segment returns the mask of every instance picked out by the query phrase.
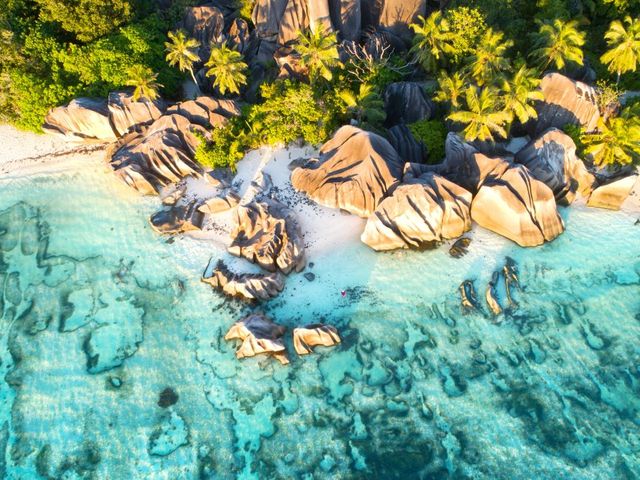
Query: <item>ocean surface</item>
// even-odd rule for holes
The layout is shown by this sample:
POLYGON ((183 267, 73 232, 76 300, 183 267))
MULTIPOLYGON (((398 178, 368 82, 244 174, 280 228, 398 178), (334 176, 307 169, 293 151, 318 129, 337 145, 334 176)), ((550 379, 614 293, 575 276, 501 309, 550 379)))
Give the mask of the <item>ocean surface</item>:
MULTIPOLYGON (((209 242, 188 237, 163 238, 149 229, 148 218, 158 206, 157 199, 140 197, 109 175, 88 170, 0 181, 0 406, 0 477, 10 479, 422 479, 640 479, 640 226, 629 214, 579 208, 562 210, 568 230, 555 241, 540 248, 522 249, 487 232, 477 231, 465 257, 452 259, 446 246, 432 251, 377 254, 362 245, 338 246, 311 259, 315 281, 291 274, 283 295, 258 307, 287 328, 318 322, 336 325, 344 340, 337 348, 321 348, 308 357, 296 357, 287 338, 292 363, 286 367, 269 358, 235 359, 233 344, 222 339, 231 324, 257 307, 223 298, 199 279, 210 258, 227 258, 227 254, 209 242), (489 314, 483 295, 492 273, 503 268, 508 256, 516 262, 522 290, 512 290, 513 306, 496 319, 489 314), (462 311, 458 286, 466 279, 474 283, 482 310, 462 311)), ((497 289, 502 306, 508 307, 503 284, 497 289)))

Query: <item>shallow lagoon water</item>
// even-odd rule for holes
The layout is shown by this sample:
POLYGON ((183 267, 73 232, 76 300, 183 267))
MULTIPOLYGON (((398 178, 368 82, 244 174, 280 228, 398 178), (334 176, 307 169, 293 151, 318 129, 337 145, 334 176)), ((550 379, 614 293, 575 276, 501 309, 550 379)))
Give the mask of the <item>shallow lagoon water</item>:
POLYGON ((1 322, 0 442, 4 452, 0 465, 3 479, 55 478, 166 479, 217 478, 381 478, 595 479, 640 478, 640 227, 629 214, 575 208, 562 211, 568 231, 552 243, 536 249, 522 249, 487 232, 477 232, 468 254, 460 259, 450 258, 446 247, 426 252, 373 253, 364 245, 339 246, 312 259, 313 283, 300 274, 290 276, 284 294, 260 307, 287 328, 320 321, 337 326, 344 343, 282 366, 266 357, 236 361, 233 345, 221 339, 230 325, 253 308, 221 297, 198 279, 210 257, 227 256, 207 241, 178 236, 172 242, 151 232, 147 220, 158 200, 141 198, 107 174, 85 171, 0 182, 1 322), (507 255, 516 261, 523 290, 513 293, 520 307, 495 320, 486 312, 462 313, 457 288, 463 280, 473 279, 480 300, 493 270, 503 267, 507 255))

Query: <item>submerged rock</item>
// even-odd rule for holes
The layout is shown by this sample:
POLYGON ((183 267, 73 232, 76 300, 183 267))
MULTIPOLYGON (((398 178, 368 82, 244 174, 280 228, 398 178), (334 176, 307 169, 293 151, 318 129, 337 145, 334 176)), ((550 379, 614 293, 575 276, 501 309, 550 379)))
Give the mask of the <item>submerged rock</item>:
POLYGON ((175 391, 175 390, 169 387, 167 387, 160 392, 158 402, 157 401, 158 406, 162 408, 166 408, 173 405, 177 403, 179 396, 175 391))
POLYGON ((349 126, 344 126, 338 130, 332 139, 323 145, 320 152, 320 158, 294 170, 291 176, 292 185, 296 190, 304 192, 321 205, 342 209, 365 218, 372 214, 380 202, 391 190, 397 186, 402 177, 403 162, 388 141, 378 135, 349 126))
POLYGON ((576 147, 574 141, 562 131, 553 128, 546 131, 539 137, 528 144, 515 155, 515 161, 526 166, 534 177, 547 185, 553 191, 556 201, 566 204, 570 204, 578 193, 586 197, 591 193, 595 183, 595 177, 588 172, 583 162, 576 155, 576 147))
POLYGON ((199 141, 193 132, 197 130, 184 116, 174 114, 162 116, 141 133, 132 133, 124 136, 117 145, 110 158, 109 162, 116 175, 129 185, 144 194, 155 194, 163 187, 190 175, 200 177, 204 172, 203 168, 192 159, 199 141))
POLYGON ((137 350, 138 346, 143 340, 142 327, 141 322, 132 319, 126 327, 114 324, 107 324, 94 329, 84 343, 83 348, 87 357, 87 369, 89 373, 98 373, 112 369, 122 364, 124 360, 134 354, 137 350))
POLYGON ((321 324, 313 324, 293 329, 293 340, 295 351, 300 355, 306 355, 312 353, 315 346, 325 346, 330 347, 339 344, 341 340, 335 327, 321 324))
POLYGON ((491 279, 487 287, 485 295, 486 301, 489 308, 493 315, 496 316, 502 313, 502 309, 497 298, 496 289, 499 279, 500 272, 494 271, 491 279))
POLYGON ((73 100, 67 105, 54 108, 47 114, 42 128, 47 133, 57 135, 71 141, 82 141, 89 140, 110 142, 117 139, 109 120, 109 111, 107 105, 107 100, 81 97, 73 100))
POLYGON ((459 290, 461 298, 461 304, 463 308, 463 311, 467 312, 478 308, 478 304, 477 297, 473 283, 471 280, 466 280, 459 286, 459 290))
POLYGON ((228 248, 229 253, 249 260, 272 272, 279 270, 286 274, 293 270, 300 271, 305 267, 304 246, 301 232, 292 212, 286 206, 272 199, 265 199, 237 207, 234 220, 235 224, 234 229, 231 234, 232 240, 231 244, 228 248))
POLYGON ((614 180, 599 186, 594 190, 588 200, 587 205, 591 207, 601 208, 615 210, 619 210, 631 192, 637 180, 638 175, 629 176, 614 180))
POLYGON ((157 232, 163 234, 173 234, 202 229, 205 215, 200 209, 201 201, 197 199, 186 203, 181 201, 173 205, 164 208, 153 214, 150 218, 150 222, 153 229, 157 232))
POLYGON ((592 131, 597 127, 597 123, 600 116, 597 103, 597 94, 594 88, 584 83, 574 81, 569 78, 558 73, 549 73, 543 77, 540 87, 545 99, 537 103, 536 108, 538 115, 533 134, 538 135, 550 128, 563 128, 566 124, 580 125, 587 131, 592 131))
POLYGON ((460 258, 465 255, 468 251, 468 247, 471 242, 471 238, 466 237, 462 237, 455 241, 449 250, 450 255, 455 258, 460 258))
POLYGON ((396 82, 388 85, 384 92, 384 101, 386 113, 386 124, 391 126, 399 124, 410 124, 418 121, 430 119, 434 109, 434 105, 425 91, 423 85, 417 82, 396 82))
POLYGON ((251 314, 233 325, 224 337, 226 341, 237 339, 243 341, 235 352, 238 359, 250 357, 261 354, 268 354, 277 359, 280 363, 285 364, 289 363, 284 346, 281 339, 285 332, 285 327, 276 324, 268 317, 262 314, 251 314))
POLYGON ((129 132, 133 127, 144 126, 149 124, 161 117, 166 109, 166 103, 161 99, 152 102, 144 99, 137 101, 133 101, 133 95, 129 92, 111 92, 108 97, 108 104, 109 118, 112 126, 118 136, 122 136, 129 132))
POLYGON ((375 250, 389 250, 397 248, 421 248, 434 245, 443 240, 458 237, 471 228, 470 206, 472 197, 469 192, 438 175, 426 174, 406 184, 401 185, 394 190, 392 195, 384 199, 373 214, 367 221, 361 240, 375 250))
POLYGON ((241 274, 235 273, 228 269, 222 260, 219 260, 211 275, 206 278, 203 274, 202 281, 209 284, 215 289, 231 297, 238 297, 248 300, 267 300, 276 296, 284 289, 284 275, 280 272, 276 272, 265 274, 253 274, 247 273, 241 274))
POLYGON ((189 430, 185 421, 176 411, 171 411, 163 416, 149 439, 149 443, 148 450, 151 455, 160 456, 167 456, 176 450, 181 446, 188 444, 189 430))

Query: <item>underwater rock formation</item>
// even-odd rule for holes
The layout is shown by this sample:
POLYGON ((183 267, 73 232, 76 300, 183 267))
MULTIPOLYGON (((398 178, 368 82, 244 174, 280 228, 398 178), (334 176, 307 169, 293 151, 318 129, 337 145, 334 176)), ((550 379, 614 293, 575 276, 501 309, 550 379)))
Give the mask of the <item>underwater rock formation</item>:
POLYGON ((289 364, 284 345, 281 339, 285 332, 285 327, 276 324, 268 317, 262 314, 254 313, 235 323, 226 334, 224 339, 228 341, 237 339, 243 341, 235 352, 238 359, 250 357, 261 354, 268 354, 274 357, 282 364, 289 364))
POLYGON ((468 248, 471 243, 471 238, 463 237, 456 240, 450 248, 448 253, 454 258, 460 258, 468 253, 468 248))
POLYGON ((147 128, 140 133, 131 133, 121 138, 114 148, 109 163, 116 175, 129 185, 143 194, 155 194, 163 187, 171 183, 176 182, 188 175, 200 176, 204 173, 202 167, 192 159, 199 141, 193 132, 199 130, 191 124, 188 119, 180 115, 175 114, 162 116, 147 128))
POLYGON ((231 254, 245 258, 271 272, 280 271, 287 274, 293 270, 300 271, 305 267, 304 245, 302 234, 292 212, 286 206, 272 199, 265 199, 261 201, 253 201, 248 204, 238 206, 235 212, 234 221, 234 229, 231 234, 232 240, 228 250, 231 254))
POLYGON ((472 281, 470 280, 466 280, 460 284, 459 289, 461 300, 461 304, 464 312, 467 313, 474 310, 478 309, 478 304, 476 291, 472 281))
POLYGON ((361 240, 375 250, 389 250, 399 248, 420 248, 434 245, 443 240, 459 237, 471 228, 470 206, 472 197, 469 192, 442 177, 432 174, 424 175, 396 188, 390 196, 384 199, 367 221, 361 240))
POLYGON ((109 120, 109 112, 106 100, 81 97, 73 100, 66 105, 54 108, 47 114, 42 128, 47 133, 60 136, 69 141, 83 141, 88 140, 109 142, 117 140, 109 120))
POLYGON ((499 279, 500 272, 494 271, 491 279, 486 289, 485 298, 490 310, 495 317, 501 313, 502 313, 502 309, 497 298, 496 289, 499 279))
POLYGON ((536 103, 537 119, 533 124, 535 128, 533 134, 538 135, 551 127, 562 128, 568 124, 579 125, 589 132, 595 130, 600 114, 597 103, 597 93, 593 87, 584 83, 575 81, 558 73, 549 73, 543 77, 540 88, 544 96, 544 100, 536 103))
POLYGON ((134 127, 145 126, 153 122, 162 116, 167 107, 165 103, 161 98, 152 102, 145 99, 137 101, 133 101, 133 95, 128 92, 111 92, 108 97, 108 101, 109 119, 116 134, 120 137, 128 133, 134 127))
POLYGON ((306 355, 312 353, 315 346, 323 346, 330 347, 339 344, 341 340, 335 327, 329 325, 319 324, 313 324, 302 327, 298 327, 293 330, 293 342, 295 350, 298 355, 306 355))
POLYGON ((220 259, 209 277, 203 275, 202 281, 209 284, 216 290, 220 291, 226 295, 233 297, 240 297, 246 300, 267 300, 276 296, 284 289, 284 275, 280 272, 274 272, 266 274, 254 274, 248 273, 240 274, 232 272, 224 263, 220 259))
POLYGON ((547 185, 553 192, 557 202, 564 204, 571 204, 577 193, 585 197, 591 193, 595 183, 595 177, 588 172, 583 162, 576 155, 576 147, 574 142, 567 134, 553 127, 540 135, 537 139, 533 140, 515 155, 515 161, 527 167, 533 176, 547 185))
POLYGON ((522 246, 536 246, 552 240, 564 231, 564 224, 557 210, 554 195, 550 188, 534 178, 524 166, 512 166, 507 168, 500 176, 491 175, 484 180, 478 192, 474 197, 471 207, 471 215, 474 221, 483 227, 506 237, 522 246))
POLYGON ((593 191, 588 200, 587 205, 591 207, 601 208, 613 210, 619 210, 622 205, 627 198, 636 183, 638 175, 631 175, 621 178, 615 179, 612 181, 600 185, 593 191))
POLYGON ((291 176, 292 185, 296 190, 304 192, 319 204, 334 208, 339 208, 365 218, 371 215, 388 192, 397 186, 402 176, 403 162, 388 141, 376 134, 348 126, 344 126, 320 149, 320 158, 294 170, 291 176))
POLYGON ((434 108, 433 103, 426 93, 422 84, 417 82, 396 82, 388 85, 384 92, 384 102, 386 114, 386 124, 390 126, 401 124, 410 124, 418 121, 431 119, 434 108))
POLYGON ((189 430, 185 421, 175 410, 163 415, 149 439, 148 451, 151 455, 160 456, 167 456, 176 450, 181 446, 188 444, 189 430))
POLYGON ((172 205, 164 207, 150 217, 150 224, 155 231, 162 234, 176 234, 184 232, 202 229, 205 215, 200 209, 201 201, 197 199, 186 202, 181 200, 172 205))

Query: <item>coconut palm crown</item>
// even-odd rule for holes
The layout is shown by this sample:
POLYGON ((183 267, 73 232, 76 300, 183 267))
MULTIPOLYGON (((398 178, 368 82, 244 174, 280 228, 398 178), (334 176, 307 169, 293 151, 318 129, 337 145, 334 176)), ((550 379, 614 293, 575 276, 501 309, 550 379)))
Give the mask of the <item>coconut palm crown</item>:
POLYGON ((213 84, 223 96, 228 92, 234 94, 239 94, 241 87, 247 83, 247 78, 245 73, 248 67, 244 61, 241 53, 228 47, 226 44, 212 46, 209 60, 204 64, 208 68, 206 75, 214 78, 213 84))
POLYGON ((158 74, 153 72, 150 68, 139 64, 136 64, 128 69, 127 73, 128 77, 126 85, 134 87, 134 89, 132 97, 134 101, 142 100, 153 101, 159 97, 159 89, 163 86, 157 82, 157 78, 158 74))
POLYGON ((601 62, 608 66, 609 72, 617 74, 617 81, 619 82, 621 74, 631 71, 635 72, 640 61, 640 18, 633 19, 628 15, 624 20, 624 24, 618 20, 614 20, 610 26, 604 37, 610 49, 601 56, 601 62))
POLYGON ((184 30, 177 30, 179 31, 167 33, 170 41, 165 43, 165 47, 167 52, 166 59, 170 66, 176 67, 182 72, 188 71, 196 85, 198 84, 193 71, 193 64, 200 60, 197 51, 200 45, 198 41, 192 38, 188 38, 184 30))
POLYGON ((496 137, 507 138, 507 132, 504 126, 511 120, 511 115, 507 112, 501 109, 497 100, 499 97, 495 89, 490 87, 486 87, 479 89, 474 86, 470 86, 466 91, 465 99, 467 106, 467 110, 461 110, 451 113, 447 118, 452 121, 461 123, 465 125, 463 132, 464 140, 471 141, 477 140, 494 142, 496 137))
POLYGON ((585 43, 585 33, 579 31, 577 20, 567 21, 556 19, 555 20, 542 22, 538 33, 534 34, 534 39, 533 46, 536 48, 531 52, 531 56, 535 59, 543 71, 552 66, 562 71, 568 63, 575 63, 579 65, 583 65, 583 54, 582 47, 585 43))
POLYGON ((333 77, 332 69, 340 65, 339 55, 337 47, 337 38, 335 33, 318 29, 311 30, 306 34, 299 31, 299 42, 295 48, 300 57, 300 65, 308 71, 310 83, 316 83, 321 77, 327 81, 331 81, 333 77))

